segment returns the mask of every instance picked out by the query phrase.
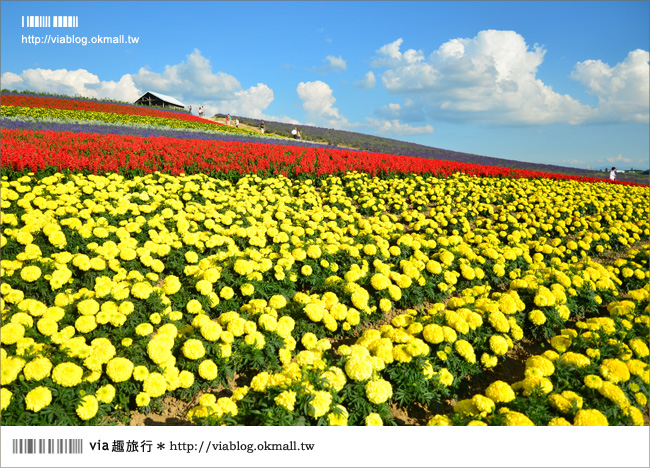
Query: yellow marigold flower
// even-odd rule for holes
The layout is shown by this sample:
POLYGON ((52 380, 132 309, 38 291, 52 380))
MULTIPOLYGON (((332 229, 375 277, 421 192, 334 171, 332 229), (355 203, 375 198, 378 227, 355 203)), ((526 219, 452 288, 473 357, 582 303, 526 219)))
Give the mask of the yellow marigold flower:
POLYGON ((490 348, 495 355, 500 356, 505 355, 508 350, 508 344, 507 340, 503 337, 499 335, 492 335, 489 340, 489 344, 490 348))
POLYGON ((427 426, 453 426, 453 424, 450 418, 444 415, 435 415, 428 421, 427 426))
POLYGON ((83 369, 79 366, 71 362, 65 362, 57 365, 52 372, 52 380, 57 384, 66 387, 73 387, 81 383, 83 373, 83 369))
POLYGON ((151 285, 147 282, 137 282, 132 286, 131 290, 131 294, 136 298, 145 300, 153 293, 153 289, 151 285))
POLYGON ((81 400, 79 405, 77 406, 76 411, 79 417, 84 421, 92 419, 96 415, 99 406, 97 398, 93 395, 85 395, 81 400))
POLYGON ((572 342, 571 338, 563 335, 558 335, 551 338, 550 343, 553 348, 559 353, 563 353, 570 347, 572 342))
POLYGON ((173 275, 165 277, 163 284, 163 290, 165 294, 169 296, 174 294, 181 290, 181 286, 182 286, 178 277, 173 275))
POLYGON ((100 310, 100 306, 98 302, 93 299, 87 299, 82 301, 77 304, 77 308, 80 314, 85 315, 95 315, 100 310))
POLYGON ((205 354, 205 349, 203 344, 204 343, 197 339, 187 339, 183 345, 182 349, 184 356, 189 359, 196 360, 202 358, 205 354))
POLYGON ((464 399, 457 402, 453 409, 454 412, 467 417, 475 417, 480 414, 480 410, 477 408, 472 399, 464 399))
POLYGON ((330 426, 347 426, 349 414, 346 408, 341 405, 336 405, 332 410, 327 416, 328 424, 330 426))
POLYGON ((21 277, 24 281, 29 282, 34 282, 40 278, 41 274, 41 269, 37 266, 31 265, 21 269, 21 277))
POLYGON ((505 425, 508 426, 534 426, 534 424, 528 417, 521 413, 513 411, 509 411, 504 413, 505 425))
POLYGON ((99 388, 96 393, 96 397, 99 402, 106 403, 111 403, 115 397, 116 391, 115 387, 111 384, 107 384, 99 388))
POLYGON ((392 385, 388 381, 381 379, 377 380, 371 381, 365 385, 366 396, 371 403, 376 404, 381 404, 385 402, 392 397, 392 385))
POLYGON ((231 299, 234 295, 234 291, 231 287, 227 286, 224 286, 220 291, 219 295, 222 299, 227 300, 231 299))
POLYGON ((356 356, 352 356, 345 362, 345 371, 348 377, 356 381, 364 381, 370 378, 372 374, 373 370, 372 361, 366 357, 356 356))
POLYGON ((198 254, 195 252, 193 251, 189 251, 185 253, 185 258, 188 263, 197 263, 198 261, 198 254))
POLYGON ((81 333, 86 334, 91 332, 96 329, 97 325, 96 317, 93 315, 83 315, 78 317, 75 323, 75 329, 81 333))
POLYGON ((265 392, 270 379, 270 375, 266 372, 261 372, 256 375, 251 381, 250 388, 257 392, 265 392))
POLYGON ((0 410, 3 411, 8 407, 11 401, 13 393, 6 388, 4 388, 4 387, 0 389, 0 410))
POLYGON ((186 307, 187 311, 191 314, 198 314, 203 310, 202 307, 201 303, 197 300, 196 299, 192 299, 187 303, 186 307))
POLYGON ((476 362, 476 357, 473 348, 471 344, 465 340, 459 340, 454 343, 455 350, 467 361, 472 364, 476 362))
POLYGON ((380 273, 377 273, 372 276, 370 281, 372 286, 375 290, 382 290, 387 289, 390 285, 390 280, 384 275, 380 273))
POLYGON ((19 340, 23 338, 25 333, 25 328, 22 324, 18 323, 8 323, 0 328, 0 340, 2 344, 9 345, 13 345, 19 340))
POLYGON ((140 392, 136 397, 136 405, 140 407, 144 407, 149 405, 151 397, 146 393, 144 392, 140 392))
POLYGON ((537 309, 536 309, 529 312, 528 317, 531 322, 535 325, 538 326, 543 325, 546 321, 546 317, 543 312, 537 309))
POLYGON ((140 365, 141 366, 136 366, 133 370, 133 379, 137 381, 144 381, 149 374, 149 373, 148 369, 144 366, 140 365))
POLYGON ((634 338, 629 341, 629 346, 638 358, 647 358, 649 354, 649 348, 647 344, 642 340, 638 338, 634 338))
POLYGON ((25 397, 26 409, 37 412, 46 407, 51 403, 52 399, 52 394, 49 388, 40 386, 31 390, 25 397))
POLYGON ((510 385, 505 382, 501 381, 495 381, 487 387, 485 391, 485 395, 496 403, 507 403, 515 399, 515 394, 513 390, 510 385))
POLYGON ((625 382, 630 379, 630 374, 629 370, 627 366, 624 362, 617 359, 605 359, 602 363, 600 367, 600 372, 603 377, 607 380, 613 383, 625 382))
POLYGON ((526 369, 532 368, 536 368, 540 370, 542 376, 549 376, 553 374, 555 370, 555 367, 551 361, 544 356, 539 355, 537 356, 532 356, 526 360, 526 369))
POLYGON ((642 406, 646 406, 648 402, 648 398, 645 394, 641 392, 637 392, 636 394, 635 392, 635 400, 638 405, 642 406))
POLYGON ((121 357, 117 357, 108 361, 106 368, 106 373, 112 381, 117 383, 126 381, 130 379, 133 373, 134 365, 129 359, 121 357))
POLYGON ((269 302, 269 306, 277 310, 284 308, 287 304, 287 301, 285 297, 281 295, 275 295, 270 298, 269 302))
POLYGON ((51 362, 48 358, 44 357, 37 357, 24 366, 23 371, 26 380, 34 380, 38 381, 44 378, 49 376, 53 366, 51 362))
POLYGON ((381 417, 378 413, 371 413, 367 415, 364 421, 366 426, 383 426, 383 421, 381 417))
POLYGON ((580 409, 576 414, 574 418, 574 426, 609 426, 607 419, 599 410, 595 409, 580 409))
POLYGON ((562 417, 554 417, 549 421, 548 426, 572 426, 572 424, 564 418, 562 417))
POLYGON ((603 381, 602 386, 598 389, 599 393, 607 398, 623 409, 630 405, 629 401, 626 396, 622 389, 616 385, 612 383, 607 381, 603 381))
POLYGON ((200 326, 200 332, 203 337, 207 340, 213 342, 218 340, 222 333, 222 329, 220 325, 215 321, 209 320, 205 322, 200 326))
POLYGON ((495 409, 495 404, 493 400, 483 395, 477 394, 471 400, 475 407, 478 409, 482 416, 492 413, 495 409))
POLYGON ((276 405, 284 408, 288 411, 293 411, 296 400, 296 392, 291 390, 286 390, 277 395, 274 399, 276 405))
POLYGON ((167 383, 165 378, 159 373, 154 372, 149 374, 145 379, 143 383, 143 389, 145 393, 154 398, 161 396, 166 392, 167 388, 167 383))
POLYGON ((329 392, 323 391, 316 391, 312 393, 313 397, 308 405, 307 414, 313 418, 317 419, 326 414, 330 409, 332 401, 332 396, 329 392))

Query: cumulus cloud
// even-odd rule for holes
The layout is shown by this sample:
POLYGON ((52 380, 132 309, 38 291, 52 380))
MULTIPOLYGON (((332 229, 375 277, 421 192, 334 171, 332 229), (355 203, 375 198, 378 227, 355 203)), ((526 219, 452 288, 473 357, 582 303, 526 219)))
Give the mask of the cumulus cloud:
POLYGON ((403 53, 399 50, 403 41, 399 39, 378 49, 374 65, 388 68, 381 77, 382 84, 390 92, 397 95, 410 96, 417 95, 422 107, 429 116, 464 121, 469 120, 513 124, 545 124, 557 122, 582 123, 593 114, 593 110, 570 96, 558 94, 536 77, 537 71, 543 60, 545 50, 539 46, 529 47, 522 36, 513 31, 481 30, 474 38, 453 39, 443 44, 426 58, 421 51, 410 49, 403 53))
POLYGON ((371 89, 375 87, 376 83, 376 79, 375 74, 371 71, 366 73, 363 79, 352 83, 356 87, 363 89, 371 89))
POLYGON ((46 92, 97 98, 105 98, 133 102, 146 91, 153 91, 169 95, 194 108, 203 105, 208 116, 217 113, 228 113, 263 119, 298 123, 289 117, 266 115, 265 111, 274 99, 273 90, 261 82, 244 90, 239 81, 233 76, 221 71, 213 72, 210 60, 203 56, 199 50, 195 49, 187 56, 186 60, 174 65, 167 65, 161 73, 155 72, 145 67, 140 68, 136 74, 124 74, 119 81, 103 81, 96 75, 84 69, 72 70, 61 69, 57 70, 32 69, 26 70, 19 74, 8 72, 3 73, 1 79, 3 88, 46 92))
POLYGON ((597 96, 599 103, 596 119, 606 121, 634 121, 647 123, 649 118, 650 82, 649 52, 638 49, 628 53, 627 57, 621 62, 612 67, 599 60, 588 60, 577 63, 571 77, 585 86, 590 94, 597 96))
POLYGON ((323 73, 328 71, 332 71, 339 72, 347 69, 347 64, 345 60, 340 56, 336 57, 331 55, 329 55, 322 61, 326 63, 321 67, 315 67, 313 70, 317 72, 323 73))
POLYGON ((302 101, 302 105, 308 119, 316 125, 332 128, 342 128, 350 123, 340 113, 338 109, 333 105, 336 101, 333 95, 333 92, 329 85, 320 80, 311 82, 300 82, 297 87, 297 94, 302 101))
POLYGON ((241 90, 241 85, 235 77, 223 72, 213 73, 209 59, 205 58, 197 48, 187 56, 187 60, 175 65, 166 65, 164 71, 159 74, 144 67, 139 70, 137 74, 133 75, 133 80, 140 89, 156 91, 174 96, 181 95, 187 100, 191 101, 204 99, 208 96, 213 100, 222 100, 233 99, 237 91, 241 90))
POLYGON ((84 69, 72 70, 61 69, 53 70, 35 68, 37 69, 28 69, 19 74, 8 72, 3 73, 1 78, 2 88, 45 92, 57 94, 76 95, 100 99, 109 99, 127 101, 133 101, 141 95, 133 80, 132 75, 126 74, 118 81, 101 81, 98 76, 84 69))

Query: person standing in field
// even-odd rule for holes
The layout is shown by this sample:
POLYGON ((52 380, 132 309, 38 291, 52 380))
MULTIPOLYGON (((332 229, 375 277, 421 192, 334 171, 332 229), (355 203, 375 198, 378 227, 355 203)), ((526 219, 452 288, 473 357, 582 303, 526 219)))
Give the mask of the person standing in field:
POLYGON ((238 128, 239 126, 239 121, 237 117, 235 120, 235 127, 238 128))
POLYGON ((613 166, 610 172, 610 179, 611 181, 615 181, 616 179, 616 168, 614 167, 613 166))
POLYGON ((297 139, 298 137, 297 129, 294 126, 294 128, 291 132, 292 138, 297 139))
POLYGON ((261 133, 264 133, 265 131, 265 126, 264 121, 261 121, 260 125, 260 129, 261 133))
POLYGON ((192 114, 192 107, 190 104, 189 109, 189 114, 192 114))

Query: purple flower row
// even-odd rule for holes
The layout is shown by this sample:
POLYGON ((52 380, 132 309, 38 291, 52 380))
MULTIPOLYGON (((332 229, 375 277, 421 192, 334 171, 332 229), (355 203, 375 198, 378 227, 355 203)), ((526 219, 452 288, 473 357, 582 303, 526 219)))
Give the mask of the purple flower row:
POLYGON ((144 137, 157 137, 161 136, 182 139, 214 140, 221 141, 234 141, 246 143, 256 143, 281 144, 289 146, 315 147, 335 149, 338 147, 298 140, 258 137, 220 133, 195 132, 185 130, 117 125, 105 124, 74 123, 40 120, 1 119, 0 128, 11 129, 45 130, 56 131, 66 131, 78 133, 90 133, 124 135, 132 135, 144 137))

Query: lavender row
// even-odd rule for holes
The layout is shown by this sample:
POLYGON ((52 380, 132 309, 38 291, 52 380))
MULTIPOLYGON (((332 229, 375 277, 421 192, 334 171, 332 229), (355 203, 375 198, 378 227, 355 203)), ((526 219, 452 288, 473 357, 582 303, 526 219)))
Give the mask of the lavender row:
POLYGON ((79 133, 90 133, 124 135, 132 135, 144 137, 169 137, 179 139, 192 139, 226 141, 235 141, 245 143, 265 143, 274 144, 281 143, 288 146, 335 148, 334 146, 304 141, 298 141, 281 138, 235 135, 227 133, 220 133, 173 129, 168 127, 157 127, 126 125, 103 124, 80 122, 71 123, 67 121, 23 119, 3 118, 0 122, 0 127, 7 129, 18 129, 64 131, 79 133))

